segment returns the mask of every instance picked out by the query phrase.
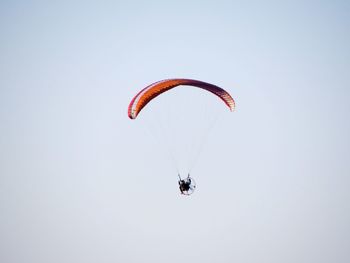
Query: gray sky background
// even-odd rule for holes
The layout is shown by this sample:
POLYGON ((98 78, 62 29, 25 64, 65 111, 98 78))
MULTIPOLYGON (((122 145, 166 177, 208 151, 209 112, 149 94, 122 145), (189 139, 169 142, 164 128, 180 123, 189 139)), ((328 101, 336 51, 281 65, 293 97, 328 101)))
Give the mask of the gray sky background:
MULTIPOLYGON (((4 1, 0 2, 0 261, 5 263, 20 262, 172 262, 294 262, 350 262, 350 138, 350 73, 350 1, 67 1, 4 1), (130 121, 126 114, 128 103, 138 90, 155 81, 171 77, 195 78, 216 84, 228 90, 237 101, 237 111, 223 116, 213 130, 193 173, 198 185, 197 192, 187 199, 178 193, 176 173, 138 121, 130 121)), ((173 103, 179 103, 175 95, 173 103)))

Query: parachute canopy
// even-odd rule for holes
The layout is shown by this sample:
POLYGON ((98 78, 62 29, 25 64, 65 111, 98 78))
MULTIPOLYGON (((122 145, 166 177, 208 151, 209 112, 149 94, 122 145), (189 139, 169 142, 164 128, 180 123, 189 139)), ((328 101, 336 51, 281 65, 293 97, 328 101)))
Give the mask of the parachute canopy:
POLYGON ((196 80, 188 79, 166 79, 154 83, 146 87, 139 92, 131 101, 128 108, 128 115, 130 119, 135 119, 141 110, 153 99, 159 95, 173 88, 181 85, 186 86, 194 86, 208 91, 212 93, 217 96, 224 101, 231 111, 233 111, 235 107, 235 103, 233 99, 229 93, 223 89, 215 85, 200 81, 196 80))

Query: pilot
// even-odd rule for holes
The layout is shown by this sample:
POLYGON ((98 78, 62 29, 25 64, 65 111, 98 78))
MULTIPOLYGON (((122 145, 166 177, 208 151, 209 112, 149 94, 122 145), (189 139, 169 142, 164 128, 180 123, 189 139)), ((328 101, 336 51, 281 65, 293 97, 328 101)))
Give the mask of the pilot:
POLYGON ((191 183, 191 179, 189 178, 186 180, 179 180, 179 188, 182 194, 184 194, 184 192, 188 192, 190 189, 191 183))

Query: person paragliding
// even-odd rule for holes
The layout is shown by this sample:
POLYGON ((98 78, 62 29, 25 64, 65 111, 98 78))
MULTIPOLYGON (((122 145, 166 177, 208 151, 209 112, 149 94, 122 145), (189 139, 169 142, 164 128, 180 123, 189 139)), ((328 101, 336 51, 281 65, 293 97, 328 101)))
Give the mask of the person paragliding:
MULTIPOLYGON (((138 92, 133 98, 129 104, 128 109, 128 117, 131 119, 136 119, 143 108, 152 100, 161 94, 179 86, 191 86, 196 87, 209 92, 215 95, 221 99, 232 112, 235 108, 235 103, 233 99, 229 93, 223 89, 215 85, 198 80, 177 78, 175 79, 167 79, 159 81, 149 85, 138 92)), ((192 194, 196 187, 195 181, 190 177, 189 173, 186 179, 182 179, 178 173, 179 179, 178 183, 181 194, 188 195, 192 194)))
POLYGON ((196 187, 195 181, 191 178, 189 174, 188 175, 186 179, 181 179, 180 175, 178 173, 179 179, 178 184, 179 182, 179 187, 181 194, 185 195, 189 195, 193 193, 196 187))

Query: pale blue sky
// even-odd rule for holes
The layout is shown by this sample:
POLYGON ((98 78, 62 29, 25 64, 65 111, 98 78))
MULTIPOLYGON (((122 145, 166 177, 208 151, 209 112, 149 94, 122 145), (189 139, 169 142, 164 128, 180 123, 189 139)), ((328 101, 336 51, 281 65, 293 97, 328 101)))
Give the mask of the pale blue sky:
MULTIPOLYGON (((350 5, 347 1, 71 1, 0 1, 0 261, 5 263, 20 262, 153 262, 276 262, 350 262, 350 224, 350 141, 349 137, 350 61, 350 5), (128 103, 138 90, 155 81, 171 77, 193 78, 216 84, 228 90, 237 101, 237 112, 223 116, 214 128, 193 173, 199 188, 189 199, 180 195, 177 188, 177 176, 166 158, 142 127, 142 122, 132 121, 126 115, 128 103)), ((179 97, 174 96, 172 103, 178 103, 179 97)))

